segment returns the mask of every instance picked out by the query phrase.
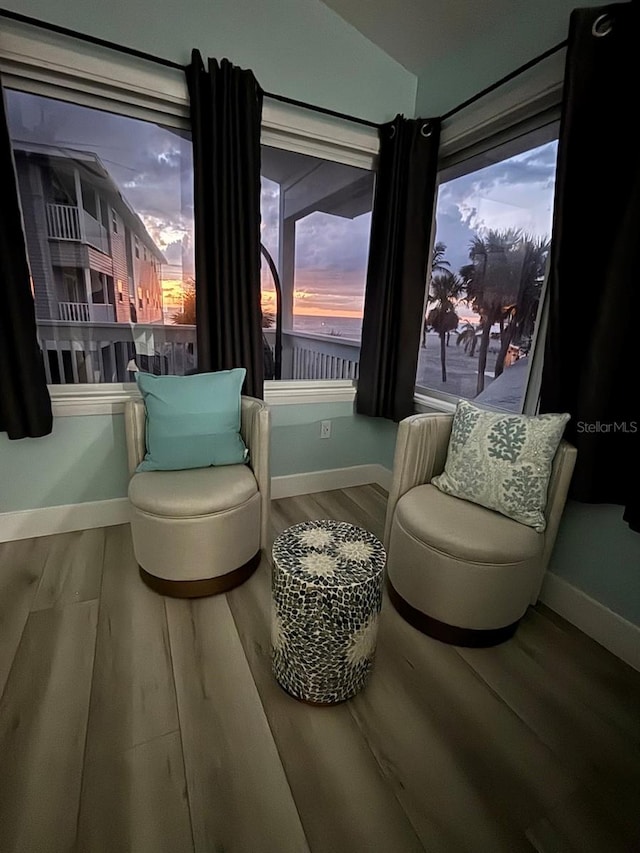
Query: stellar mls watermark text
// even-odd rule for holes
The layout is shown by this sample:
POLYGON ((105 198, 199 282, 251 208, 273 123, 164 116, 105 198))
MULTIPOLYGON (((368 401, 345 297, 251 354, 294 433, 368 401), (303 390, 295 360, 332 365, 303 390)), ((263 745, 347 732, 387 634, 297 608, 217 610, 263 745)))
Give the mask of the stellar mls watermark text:
POLYGON ((596 421, 578 421, 576 427, 578 433, 621 433, 634 434, 638 432, 639 426, 638 421, 614 421, 610 422, 596 421))

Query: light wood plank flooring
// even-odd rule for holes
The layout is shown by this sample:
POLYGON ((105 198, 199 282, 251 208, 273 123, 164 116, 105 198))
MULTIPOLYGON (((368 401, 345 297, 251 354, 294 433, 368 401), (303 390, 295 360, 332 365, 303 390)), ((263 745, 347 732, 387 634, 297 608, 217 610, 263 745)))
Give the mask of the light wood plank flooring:
MULTIPOLYGON (((458 649, 427 638, 405 623, 385 599, 374 671, 365 690, 344 705, 316 708, 297 702, 279 689, 270 672, 270 566, 266 557, 250 581, 226 595, 193 601, 167 600, 144 587, 138 576, 127 525, 0 545, 0 852, 5 853, 126 853, 304 853, 412 853, 416 851, 488 853, 629 853, 640 849, 640 675, 543 606, 532 607, 513 640, 491 650, 458 649)), ((273 533, 308 518, 340 518, 382 534, 386 496, 377 486, 367 486, 273 501, 273 533)))

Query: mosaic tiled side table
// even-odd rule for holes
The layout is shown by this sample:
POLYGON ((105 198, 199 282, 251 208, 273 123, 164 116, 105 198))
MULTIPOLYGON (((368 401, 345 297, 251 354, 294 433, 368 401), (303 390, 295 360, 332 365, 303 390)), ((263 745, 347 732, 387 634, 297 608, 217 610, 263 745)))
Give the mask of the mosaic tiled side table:
POLYGON ((276 538, 273 547, 273 583, 272 636, 273 672, 280 685, 294 697, 311 703, 330 704, 347 700, 363 687, 373 664, 386 555, 382 544, 369 532, 348 523, 326 520, 305 522, 291 527, 276 538))

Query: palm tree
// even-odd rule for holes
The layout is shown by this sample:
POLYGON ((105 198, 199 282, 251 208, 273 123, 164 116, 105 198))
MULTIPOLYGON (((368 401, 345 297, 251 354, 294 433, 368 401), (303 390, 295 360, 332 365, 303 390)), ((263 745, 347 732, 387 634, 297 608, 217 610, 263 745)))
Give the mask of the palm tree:
POLYGON ((501 346, 496 361, 494 376, 499 376, 503 372, 505 358, 510 345, 512 344, 528 350, 532 340, 548 255, 551 243, 546 237, 536 238, 530 235, 524 235, 518 248, 520 267, 520 280, 516 301, 505 308, 504 319, 509 321, 501 336, 501 346))
POLYGON ((172 319, 172 324, 189 325, 195 325, 196 321, 195 284, 194 279, 189 279, 183 286, 183 291, 182 308, 181 312, 173 314, 172 319))
POLYGON ((438 334, 440 338, 440 352, 443 384, 447 381, 446 364, 446 336, 458 326, 459 320, 453 300, 460 297, 464 288, 464 284, 461 278, 446 269, 445 271, 432 276, 428 298, 428 302, 435 302, 434 307, 427 313, 426 321, 438 334))
POLYGON ((462 344, 466 353, 471 357, 475 356, 475 352, 477 345, 477 332, 481 329, 481 325, 476 326, 469 322, 467 322, 459 333, 456 342, 457 347, 462 344))
POLYGON ((507 229, 502 231, 489 230, 484 237, 477 235, 471 240, 469 252, 470 264, 463 266, 460 273, 466 292, 466 300, 480 317, 482 330, 478 362, 477 394, 484 390, 484 379, 492 325, 504 321, 506 309, 517 301, 520 281, 520 259, 518 248, 523 240, 519 229, 507 229))
MULTIPOLYGON (((446 246, 443 242, 437 241, 433 247, 431 263, 431 276, 433 280, 434 275, 447 273, 450 272, 450 262, 445 258, 446 246)), ((425 316, 423 320, 422 337, 422 347, 426 348, 426 341, 427 329, 430 324, 425 316)))
POLYGON ((431 271, 432 276, 435 274, 450 272, 450 262, 445 259, 445 255, 447 247, 443 242, 437 241, 434 246, 432 254, 431 271))

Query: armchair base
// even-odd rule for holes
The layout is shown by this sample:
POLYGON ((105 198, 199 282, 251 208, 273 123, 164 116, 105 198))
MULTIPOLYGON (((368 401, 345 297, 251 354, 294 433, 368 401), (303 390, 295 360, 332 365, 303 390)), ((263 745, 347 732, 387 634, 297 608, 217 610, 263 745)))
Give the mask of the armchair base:
POLYGON ((421 632, 442 642, 463 647, 483 648, 497 645, 505 641, 514 635, 520 620, 514 622, 503 627, 488 629, 480 629, 464 628, 446 623, 429 616, 411 605, 401 596, 393 586, 390 580, 386 580, 390 600, 394 607, 404 620, 421 632))
POLYGON ((244 583, 255 571, 260 563, 261 551, 259 550, 253 557, 240 567, 223 575, 210 578, 191 580, 170 580, 154 576, 139 565, 139 573, 146 585, 156 592, 162 595, 179 598, 193 598, 209 596, 224 593, 244 583))

